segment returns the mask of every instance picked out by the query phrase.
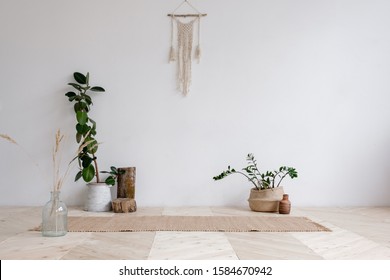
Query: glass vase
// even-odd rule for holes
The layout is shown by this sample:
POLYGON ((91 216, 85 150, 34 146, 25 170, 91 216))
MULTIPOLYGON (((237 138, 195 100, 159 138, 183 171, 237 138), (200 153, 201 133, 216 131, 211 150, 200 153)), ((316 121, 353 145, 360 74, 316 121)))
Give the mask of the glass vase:
POLYGON ((60 199, 60 191, 51 191, 51 199, 46 204, 43 208, 42 215, 42 236, 53 237, 64 236, 67 232, 67 219, 68 213, 67 206, 60 199))

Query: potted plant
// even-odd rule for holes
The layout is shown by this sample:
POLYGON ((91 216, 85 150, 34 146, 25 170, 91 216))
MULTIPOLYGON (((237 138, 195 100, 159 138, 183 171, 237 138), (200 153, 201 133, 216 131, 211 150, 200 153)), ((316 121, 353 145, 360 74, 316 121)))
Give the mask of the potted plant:
MULTIPOLYGON (((113 173, 103 182, 100 177, 96 154, 99 145, 95 137, 97 133, 96 130, 96 123, 89 115, 90 109, 93 104, 90 92, 105 92, 105 89, 99 86, 90 86, 89 79, 89 72, 85 75, 76 71, 73 75, 75 82, 67 83, 74 88, 74 91, 70 91, 65 94, 70 102, 74 102, 74 110, 77 122, 76 127, 76 140, 79 145, 79 149, 76 158, 78 162, 79 170, 75 178, 75 182, 82 178, 87 183, 88 191, 87 200, 85 206, 85 210, 90 211, 111 211, 111 192, 110 187, 114 185, 116 177, 113 173), (96 180, 93 184, 92 181, 95 178, 96 180)), ((113 172, 115 167, 111 167, 111 172, 113 172)), ((110 173, 106 171, 102 173, 110 173)))
POLYGON ((228 166, 227 170, 212 178, 215 180, 220 180, 232 174, 240 174, 247 178, 253 185, 250 192, 250 196, 248 200, 251 210, 265 212, 278 212, 279 202, 283 197, 284 191, 281 183, 287 176, 292 179, 298 176, 296 169, 292 167, 282 166, 278 169, 273 171, 267 171, 263 173, 260 172, 255 158, 253 154, 248 154, 247 159, 248 165, 240 171, 235 170, 235 169, 228 166))

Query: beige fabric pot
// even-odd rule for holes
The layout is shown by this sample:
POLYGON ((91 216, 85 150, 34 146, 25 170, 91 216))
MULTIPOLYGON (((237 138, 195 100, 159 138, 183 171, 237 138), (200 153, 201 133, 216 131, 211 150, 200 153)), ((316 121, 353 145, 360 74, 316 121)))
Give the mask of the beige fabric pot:
POLYGON ((284 192, 283 187, 278 187, 276 188, 260 190, 257 190, 254 188, 251 189, 250 196, 248 200, 250 209, 253 211, 262 212, 277 212, 279 209, 279 204, 280 200, 282 200, 284 192))

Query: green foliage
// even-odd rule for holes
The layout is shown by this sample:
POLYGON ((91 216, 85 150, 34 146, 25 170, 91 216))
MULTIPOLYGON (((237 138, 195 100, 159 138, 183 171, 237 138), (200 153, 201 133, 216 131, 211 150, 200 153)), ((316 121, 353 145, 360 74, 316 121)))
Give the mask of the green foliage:
POLYGON ((105 181, 106 184, 109 185, 115 185, 117 177, 120 175, 125 173, 125 171, 124 170, 120 170, 117 168, 113 166, 110 167, 111 170, 109 171, 101 171, 101 173, 103 173, 110 174, 105 181))
POLYGON ((235 173, 240 174, 244 176, 254 185, 256 189, 265 189, 279 187, 281 182, 288 176, 292 179, 298 177, 298 174, 295 168, 292 167, 282 166, 277 170, 271 171, 267 171, 263 173, 260 172, 257 165, 257 162, 253 154, 248 154, 246 159, 248 164, 246 167, 242 168, 242 171, 237 171, 229 166, 228 166, 227 170, 212 178, 215 180, 220 180, 230 175, 235 173))
POLYGON ((89 182, 92 181, 92 180, 95 175, 95 169, 91 162, 90 164, 83 164, 86 162, 83 162, 82 177, 83 178, 85 182, 89 182))
POLYGON ((79 163, 80 170, 75 177, 75 182, 81 178, 86 182, 90 182, 96 176, 97 183, 99 180, 99 176, 95 153, 98 151, 98 143, 95 138, 96 134, 96 122, 89 117, 90 108, 93 103, 89 92, 105 92, 104 88, 97 86, 90 86, 89 81, 89 72, 85 75, 76 71, 73 75, 75 82, 67 83, 74 88, 74 91, 70 91, 65 94, 70 102, 74 102, 74 110, 77 122, 76 127, 76 140, 79 145, 79 149, 77 158, 79 163))

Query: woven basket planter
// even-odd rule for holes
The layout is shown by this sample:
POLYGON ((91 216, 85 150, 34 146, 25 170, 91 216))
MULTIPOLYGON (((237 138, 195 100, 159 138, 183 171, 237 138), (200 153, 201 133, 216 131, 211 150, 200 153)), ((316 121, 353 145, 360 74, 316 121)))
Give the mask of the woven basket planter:
POLYGON ((277 212, 279 209, 279 204, 280 200, 282 200, 284 192, 283 187, 277 187, 277 188, 258 190, 254 188, 251 189, 250 196, 248 200, 250 209, 253 211, 262 212, 277 212))

